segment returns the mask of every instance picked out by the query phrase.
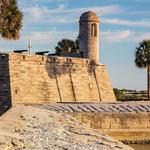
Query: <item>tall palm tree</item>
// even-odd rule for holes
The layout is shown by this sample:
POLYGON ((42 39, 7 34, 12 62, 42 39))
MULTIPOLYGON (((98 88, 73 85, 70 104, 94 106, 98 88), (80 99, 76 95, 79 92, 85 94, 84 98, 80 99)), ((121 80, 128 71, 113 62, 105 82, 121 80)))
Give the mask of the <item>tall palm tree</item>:
POLYGON ((150 100, 150 40, 144 40, 138 45, 140 46, 136 48, 135 57, 135 63, 137 67, 142 68, 147 68, 147 88, 148 96, 148 100, 150 100))
POLYGON ((20 35, 20 33, 19 35, 21 28, 22 30, 22 23, 23 15, 22 13, 18 8, 16 0, 1 0, 0 5, 0 36, 5 39, 12 39, 14 40, 19 39, 20 35))

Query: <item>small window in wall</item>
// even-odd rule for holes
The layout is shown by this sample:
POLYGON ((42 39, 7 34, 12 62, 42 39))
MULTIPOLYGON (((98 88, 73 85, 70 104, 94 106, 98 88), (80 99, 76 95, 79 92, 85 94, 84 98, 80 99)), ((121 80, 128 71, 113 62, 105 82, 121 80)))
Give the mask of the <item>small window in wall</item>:
POLYGON ((91 36, 95 36, 96 38, 97 34, 97 27, 96 23, 95 23, 91 25, 91 36))

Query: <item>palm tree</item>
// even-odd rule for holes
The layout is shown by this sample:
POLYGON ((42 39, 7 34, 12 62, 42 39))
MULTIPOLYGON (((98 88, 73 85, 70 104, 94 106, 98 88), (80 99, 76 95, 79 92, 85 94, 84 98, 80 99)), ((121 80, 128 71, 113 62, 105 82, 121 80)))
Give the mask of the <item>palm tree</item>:
POLYGON ((18 8, 16 0, 1 0, 0 5, 0 36, 5 39, 12 39, 14 40, 19 39, 20 35, 20 33, 19 35, 21 28, 22 30, 22 23, 23 15, 22 13, 18 8))
POLYGON ((78 42, 76 38, 76 41, 75 41, 68 39, 62 39, 62 40, 58 42, 57 46, 55 47, 56 53, 56 54, 61 55, 62 54, 77 53, 78 49, 78 42))
POLYGON ((136 48, 135 57, 135 63, 137 67, 142 68, 147 68, 147 88, 148 96, 148 100, 150 100, 150 40, 144 40, 138 45, 140 46, 136 48))

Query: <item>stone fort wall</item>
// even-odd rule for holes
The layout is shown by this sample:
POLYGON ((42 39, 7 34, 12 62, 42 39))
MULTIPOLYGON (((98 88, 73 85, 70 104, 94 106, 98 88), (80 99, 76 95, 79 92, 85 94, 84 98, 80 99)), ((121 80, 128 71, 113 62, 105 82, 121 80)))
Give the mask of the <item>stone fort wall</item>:
POLYGON ((97 65, 93 64, 87 59, 76 58, 56 57, 52 57, 33 55, 26 55, 13 53, 5 54, 1 53, 0 56, 0 101, 2 102, 15 104, 18 103, 31 103, 66 102, 96 102, 105 101, 110 102, 115 101, 115 97, 104 65, 97 65))
POLYGON ((84 123, 89 127, 93 128, 94 129, 98 129, 109 135, 114 138, 124 142, 124 143, 141 144, 146 144, 150 143, 150 113, 146 112, 138 112, 140 113, 132 112, 117 112, 119 113, 114 112, 104 113, 100 112, 94 113, 85 112, 83 113, 77 113, 73 114, 73 116, 83 123, 84 123))

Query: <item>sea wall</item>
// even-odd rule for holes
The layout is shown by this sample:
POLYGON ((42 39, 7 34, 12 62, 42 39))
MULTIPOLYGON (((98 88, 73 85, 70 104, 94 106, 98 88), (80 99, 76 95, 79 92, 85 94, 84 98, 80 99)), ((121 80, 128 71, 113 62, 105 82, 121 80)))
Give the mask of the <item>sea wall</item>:
POLYGON ((109 135, 114 138, 124 142, 124 143, 131 144, 149 144, 150 142, 150 113, 144 112, 146 113, 131 113, 133 112, 126 113, 120 112, 122 113, 116 113, 112 112, 108 113, 89 113, 85 112, 87 113, 78 113, 74 114, 75 118, 76 118, 83 123, 84 123, 88 126, 94 129, 98 129, 109 135))
POLYGON ((96 102, 105 101, 110 102, 115 101, 115 97, 112 89, 110 80, 109 79, 104 65, 99 65, 93 64, 87 59, 76 58, 56 57, 52 57, 33 55, 27 55, 12 53, 7 54, 0 54, 0 69, 2 70, 0 75, 1 79, 1 88, 0 95, 1 101, 11 99, 12 104, 21 103, 45 103, 52 102, 50 103, 61 102, 96 102), (8 90, 5 93, 5 87, 8 90), (8 91, 10 95, 8 98, 8 91))
POLYGON ((97 130, 97 129, 113 137, 114 138, 124 142, 125 143, 129 144, 133 143, 137 144, 150 144, 150 101, 145 101, 147 102, 141 101, 137 101, 139 102, 127 102, 105 103, 91 103, 69 104, 71 103, 65 104, 53 104, 35 105, 35 106, 53 111, 57 112, 58 113, 65 113, 72 114, 72 116, 76 118, 79 122, 81 122, 85 124, 89 127, 97 130))

